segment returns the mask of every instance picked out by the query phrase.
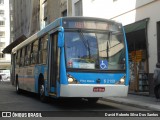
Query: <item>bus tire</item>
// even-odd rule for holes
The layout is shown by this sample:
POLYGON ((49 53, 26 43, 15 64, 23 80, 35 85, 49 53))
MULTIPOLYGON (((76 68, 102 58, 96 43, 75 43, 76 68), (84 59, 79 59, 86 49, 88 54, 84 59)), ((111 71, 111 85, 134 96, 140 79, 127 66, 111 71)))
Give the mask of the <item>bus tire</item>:
POLYGON ((155 96, 157 99, 160 99, 160 85, 158 86, 156 86, 154 90, 155 96))
POLYGON ((45 95, 45 90, 44 81, 42 80, 40 80, 39 89, 39 95, 40 99, 42 102, 46 102, 47 98, 45 95))
POLYGON ((21 89, 19 87, 19 83, 17 79, 16 81, 16 91, 19 95, 21 93, 21 89))

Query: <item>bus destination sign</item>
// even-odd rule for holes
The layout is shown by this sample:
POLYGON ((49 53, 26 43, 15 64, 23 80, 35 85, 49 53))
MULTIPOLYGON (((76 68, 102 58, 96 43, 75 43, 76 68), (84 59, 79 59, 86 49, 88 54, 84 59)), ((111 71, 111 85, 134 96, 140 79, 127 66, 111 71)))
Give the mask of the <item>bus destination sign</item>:
POLYGON ((92 21, 63 21, 63 27, 66 28, 76 28, 80 29, 78 28, 85 29, 90 29, 105 30, 109 30, 112 26, 113 25, 106 22, 102 22, 92 21))

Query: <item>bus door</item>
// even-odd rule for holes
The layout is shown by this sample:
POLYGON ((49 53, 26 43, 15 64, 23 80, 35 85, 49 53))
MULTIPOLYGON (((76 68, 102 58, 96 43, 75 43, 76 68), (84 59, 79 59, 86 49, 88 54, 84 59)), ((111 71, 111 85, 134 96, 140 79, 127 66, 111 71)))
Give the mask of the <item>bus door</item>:
POLYGON ((59 51, 58 53, 59 49, 58 51, 58 44, 57 46, 58 42, 58 32, 53 32, 55 33, 51 33, 50 36, 49 52, 48 57, 49 57, 48 66, 48 75, 49 73, 48 78, 48 85, 51 95, 53 92, 53 95, 56 95, 57 91, 56 90, 56 85, 57 81, 59 78, 59 61, 58 63, 59 59, 58 57, 59 51))

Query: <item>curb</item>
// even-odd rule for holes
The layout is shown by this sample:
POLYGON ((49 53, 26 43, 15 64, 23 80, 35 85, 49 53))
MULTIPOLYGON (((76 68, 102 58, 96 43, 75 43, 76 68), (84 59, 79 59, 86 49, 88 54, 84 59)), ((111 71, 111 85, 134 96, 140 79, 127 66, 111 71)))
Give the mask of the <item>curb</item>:
MULTIPOLYGON (((135 101, 129 100, 127 103, 124 99, 124 101, 120 100, 119 101, 113 98, 102 98, 99 100, 110 102, 121 104, 128 105, 134 107, 136 107, 149 110, 154 111, 160 111, 160 107, 158 108, 151 106, 152 104, 145 103, 139 102, 138 104, 138 101, 135 101)), ((155 104, 154 106, 156 106, 155 104)))

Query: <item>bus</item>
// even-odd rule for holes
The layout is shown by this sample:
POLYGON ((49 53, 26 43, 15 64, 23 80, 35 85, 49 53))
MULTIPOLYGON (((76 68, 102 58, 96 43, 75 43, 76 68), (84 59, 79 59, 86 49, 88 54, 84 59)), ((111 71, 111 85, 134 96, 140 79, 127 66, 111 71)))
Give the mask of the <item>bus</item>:
POLYGON ((11 69, 12 83, 16 86, 16 90, 18 93, 23 90, 36 93, 40 95, 40 100, 45 101, 46 97, 59 98, 81 98, 86 99, 91 102, 96 102, 99 98, 111 96, 127 96, 128 92, 129 80, 129 74, 128 53, 126 39, 124 29, 121 23, 118 23, 114 21, 100 18, 84 17, 63 17, 57 19, 53 22, 48 25, 43 29, 39 31, 12 49, 11 58, 12 56, 12 71, 11 69))

